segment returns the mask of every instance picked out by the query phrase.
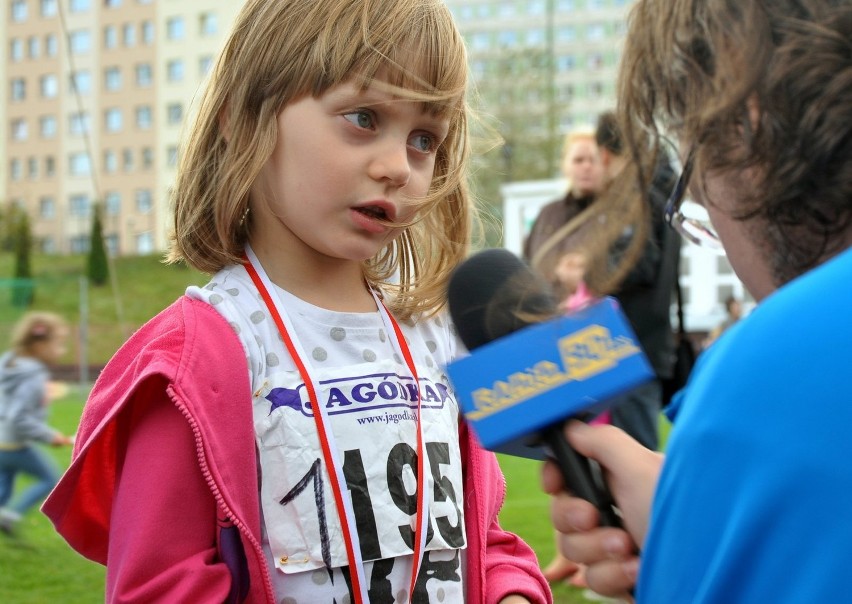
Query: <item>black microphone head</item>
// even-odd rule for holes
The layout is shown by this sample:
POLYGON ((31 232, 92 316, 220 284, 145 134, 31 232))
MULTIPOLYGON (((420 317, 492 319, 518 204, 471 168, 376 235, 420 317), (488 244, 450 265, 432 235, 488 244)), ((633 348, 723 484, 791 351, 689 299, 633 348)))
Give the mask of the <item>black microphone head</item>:
POLYGON ((549 285, 518 257, 505 249, 494 248, 478 252, 457 266, 450 279, 448 293, 449 310, 463 343, 470 350, 532 324, 547 320, 558 314, 558 303, 549 285))

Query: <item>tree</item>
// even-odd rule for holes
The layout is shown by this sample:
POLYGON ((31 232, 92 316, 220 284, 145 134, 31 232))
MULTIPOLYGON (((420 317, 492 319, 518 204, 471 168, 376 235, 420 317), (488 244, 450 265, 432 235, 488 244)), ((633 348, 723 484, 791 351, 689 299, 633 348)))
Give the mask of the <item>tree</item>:
POLYGON ((93 285, 100 286, 106 284, 109 274, 108 262, 103 234, 103 228, 101 218, 101 207, 99 203, 94 205, 92 228, 88 256, 87 273, 89 280, 93 285))
MULTIPOLYGON (((485 71, 477 81, 478 105, 477 112, 485 122, 474 123, 473 140, 488 140, 487 147, 474 153, 474 175, 472 186, 476 197, 485 201, 485 213, 497 220, 501 219, 502 211, 499 187, 504 182, 553 178, 558 174, 558 159, 561 136, 556 126, 559 116, 568 108, 556 106, 552 72, 552 53, 546 48, 528 48, 504 49, 488 60, 485 71), (496 134, 503 142, 499 145, 490 144, 494 137, 489 135, 489 131, 496 134)), ((487 242, 491 245, 500 245, 500 236, 492 234, 487 242)))
POLYGON ((13 246, 15 262, 14 267, 14 275, 15 281, 12 288, 12 304, 17 307, 26 307, 32 304, 34 297, 34 283, 32 278, 31 261, 32 235, 28 215, 25 211, 10 212, 10 215, 14 221, 14 235, 13 246))

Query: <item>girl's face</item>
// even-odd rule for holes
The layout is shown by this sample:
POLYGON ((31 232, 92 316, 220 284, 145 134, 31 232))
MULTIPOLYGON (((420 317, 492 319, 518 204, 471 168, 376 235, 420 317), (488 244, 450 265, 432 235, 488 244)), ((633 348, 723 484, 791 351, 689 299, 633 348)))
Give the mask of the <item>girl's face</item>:
POLYGON ((344 83, 330 89, 319 98, 307 96, 289 104, 278 115, 278 138, 274 150, 253 186, 251 195, 252 229, 249 242, 256 249, 272 250, 280 258, 359 262, 372 257, 403 231, 395 225, 411 220, 416 209, 411 200, 422 199, 428 192, 432 181, 437 149, 448 134, 449 120, 422 111, 418 103, 399 99, 384 91, 372 88, 362 91, 353 83, 344 83))
POLYGON ((53 335, 48 339, 41 341, 35 343, 32 348, 33 356, 46 363, 51 364, 57 363, 67 350, 67 346, 68 330, 63 327, 55 328, 53 335))

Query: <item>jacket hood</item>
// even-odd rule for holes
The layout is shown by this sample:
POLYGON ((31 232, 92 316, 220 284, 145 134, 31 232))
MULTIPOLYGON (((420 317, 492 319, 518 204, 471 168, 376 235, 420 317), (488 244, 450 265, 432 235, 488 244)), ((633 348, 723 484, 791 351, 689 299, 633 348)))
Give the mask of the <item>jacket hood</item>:
POLYGON ((34 358, 18 356, 11 351, 6 351, 0 358, 0 386, 4 391, 9 392, 22 382, 48 370, 44 363, 34 358))

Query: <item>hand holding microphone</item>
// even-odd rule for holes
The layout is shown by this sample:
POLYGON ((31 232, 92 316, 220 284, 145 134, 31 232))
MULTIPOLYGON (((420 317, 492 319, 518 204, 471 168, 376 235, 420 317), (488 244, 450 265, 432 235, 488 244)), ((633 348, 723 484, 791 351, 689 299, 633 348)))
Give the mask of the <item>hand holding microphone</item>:
POLYGON ((547 284, 514 255, 503 249, 490 249, 473 256, 456 269, 449 286, 450 311, 461 338, 472 354, 451 364, 447 368, 468 422, 487 449, 539 459, 556 458, 567 488, 599 509, 602 525, 620 526, 620 519, 596 463, 578 454, 568 444, 561 430, 567 418, 584 418, 604 410, 609 399, 654 376, 627 322, 612 299, 605 299, 571 316, 560 316, 557 302, 547 284))

